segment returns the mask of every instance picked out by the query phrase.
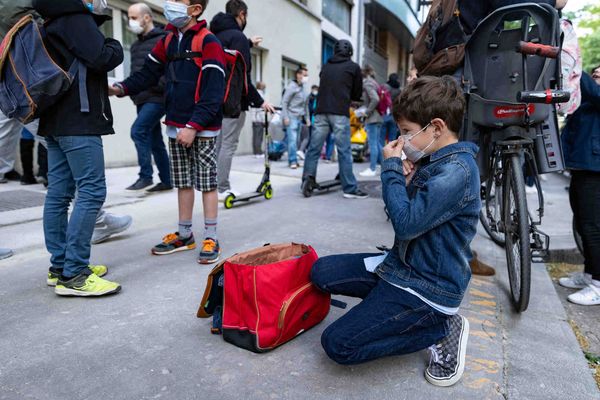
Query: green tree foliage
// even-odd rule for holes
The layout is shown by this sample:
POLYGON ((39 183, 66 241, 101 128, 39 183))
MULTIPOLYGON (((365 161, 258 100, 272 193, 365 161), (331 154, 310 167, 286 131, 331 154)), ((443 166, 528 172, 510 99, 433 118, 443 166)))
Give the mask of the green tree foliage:
POLYGON ((579 28, 585 29, 586 34, 581 35, 578 31, 581 51, 582 51, 583 65, 584 70, 588 72, 592 69, 600 65, 600 4, 587 4, 583 9, 576 13, 571 13, 565 16, 570 19, 577 20, 579 28))

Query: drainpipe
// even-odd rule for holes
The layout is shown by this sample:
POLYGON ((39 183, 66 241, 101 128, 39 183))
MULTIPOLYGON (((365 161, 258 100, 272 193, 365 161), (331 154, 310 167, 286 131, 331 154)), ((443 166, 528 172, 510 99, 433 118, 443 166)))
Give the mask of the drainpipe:
POLYGON ((365 19, 365 5, 370 3, 372 0, 359 0, 359 19, 358 33, 357 56, 357 63, 362 66, 362 61, 364 41, 365 41, 364 35, 365 19))

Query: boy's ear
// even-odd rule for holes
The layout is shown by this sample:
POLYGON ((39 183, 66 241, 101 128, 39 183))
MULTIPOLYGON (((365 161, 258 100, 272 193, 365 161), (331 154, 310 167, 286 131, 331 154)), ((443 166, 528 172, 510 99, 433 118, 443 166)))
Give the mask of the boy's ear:
POLYGON ((203 13, 204 12, 204 8, 199 4, 195 4, 191 16, 196 18, 200 17, 203 13))
POLYGON ((431 122, 431 124, 434 128, 435 132, 434 131, 434 136, 437 138, 447 132, 448 128, 445 122, 445 121, 440 118, 434 118, 431 122))

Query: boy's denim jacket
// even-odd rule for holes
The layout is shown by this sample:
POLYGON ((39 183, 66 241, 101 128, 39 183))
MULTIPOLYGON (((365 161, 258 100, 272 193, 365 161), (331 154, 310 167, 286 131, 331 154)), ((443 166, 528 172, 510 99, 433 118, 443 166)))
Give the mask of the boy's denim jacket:
POLYGON ((395 239, 393 249, 375 271, 383 279, 392 284, 412 289, 432 302, 448 307, 459 307, 471 276, 468 262, 471 257, 470 244, 476 233, 481 202, 480 197, 480 178, 475 158, 478 148, 474 143, 461 142, 444 147, 423 160, 407 188, 401 158, 391 158, 384 161, 381 177, 383 184, 383 196, 395 233, 395 239))

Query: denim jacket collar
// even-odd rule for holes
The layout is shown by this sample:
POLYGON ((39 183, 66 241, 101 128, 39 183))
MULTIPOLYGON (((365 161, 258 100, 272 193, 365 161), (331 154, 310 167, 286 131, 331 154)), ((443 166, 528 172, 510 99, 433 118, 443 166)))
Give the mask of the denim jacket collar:
POLYGON ((460 142, 446 146, 439 150, 431 154, 428 158, 430 162, 434 162, 451 155, 459 153, 466 153, 470 154, 474 157, 476 157, 478 151, 478 147, 474 143, 468 142, 460 142))

